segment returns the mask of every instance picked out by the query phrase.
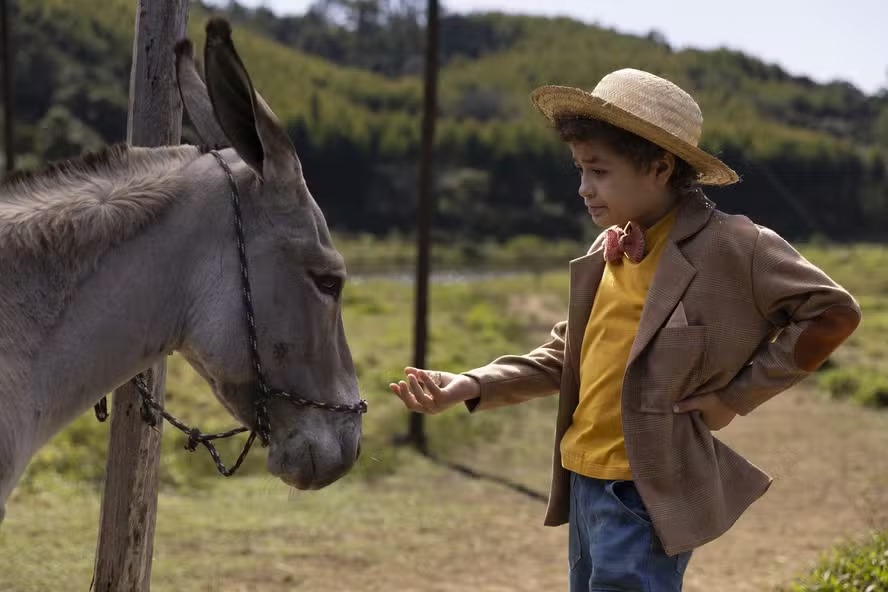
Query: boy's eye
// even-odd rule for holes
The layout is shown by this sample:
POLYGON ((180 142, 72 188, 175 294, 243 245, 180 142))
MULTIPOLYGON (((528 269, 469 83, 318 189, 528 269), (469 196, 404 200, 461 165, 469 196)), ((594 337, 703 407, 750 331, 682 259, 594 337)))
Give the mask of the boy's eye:
MULTIPOLYGON (((605 175, 607 171, 602 169, 589 169, 589 172, 597 176, 605 175)), ((581 175, 584 173, 583 167, 578 164, 575 164, 574 167, 581 175)))

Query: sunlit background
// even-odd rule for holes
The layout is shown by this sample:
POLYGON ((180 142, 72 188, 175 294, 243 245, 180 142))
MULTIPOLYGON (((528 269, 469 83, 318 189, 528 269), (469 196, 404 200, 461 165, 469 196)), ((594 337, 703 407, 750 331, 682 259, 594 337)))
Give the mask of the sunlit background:
MULTIPOLYGON (((523 353, 541 342, 567 311, 567 261, 583 254, 597 232, 584 213, 567 150, 531 109, 528 94, 538 85, 556 82, 591 89, 604 74, 624 66, 645 69, 672 79, 696 97, 705 113, 703 145, 741 173, 743 183, 707 193, 723 208, 775 229, 852 292, 864 307, 864 324, 817 375, 730 426, 720 437, 775 477, 774 487, 725 536, 695 553, 684 588, 692 592, 756 592, 765 590, 888 591, 883 558, 888 551, 888 380, 886 372, 888 312, 888 40, 888 4, 882 0, 602 2, 453 0, 442 4, 437 135, 433 162, 432 273, 427 366, 457 372, 481 365, 503 353, 523 353)), ((427 419, 428 457, 400 444, 407 429, 408 415, 386 388, 413 359, 413 319, 425 1, 414 0, 223 1, 191 5, 190 36, 201 47, 208 14, 226 14, 234 26, 234 40, 255 83, 294 140, 310 187, 327 218, 352 275, 344 295, 346 332, 369 405, 361 460, 348 476, 321 492, 295 493, 266 474, 261 451, 231 480, 218 477, 209 458, 182 451, 183 436, 166 432, 152 586, 158 592, 307 590, 532 591, 566 589, 567 530, 542 527, 549 473, 555 398, 470 417, 462 408, 427 419)), ((22 0, 13 9, 14 108, 16 168, 32 168, 125 139, 135 0, 22 0)), ((9 504, 0 537, 0 591, 86 590, 91 574, 109 429, 85 414, 39 453, 9 504)), ((183 360, 170 359, 167 400, 171 409, 209 431, 234 422, 183 360)))

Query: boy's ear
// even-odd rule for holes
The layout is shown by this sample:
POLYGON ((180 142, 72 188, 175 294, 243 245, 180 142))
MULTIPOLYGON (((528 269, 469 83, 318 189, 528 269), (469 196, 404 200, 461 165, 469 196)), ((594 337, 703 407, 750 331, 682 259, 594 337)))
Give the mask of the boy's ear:
POLYGON ((676 164, 674 155, 667 151, 663 151, 661 155, 653 164, 653 168, 656 178, 665 185, 669 180, 675 170, 676 164))

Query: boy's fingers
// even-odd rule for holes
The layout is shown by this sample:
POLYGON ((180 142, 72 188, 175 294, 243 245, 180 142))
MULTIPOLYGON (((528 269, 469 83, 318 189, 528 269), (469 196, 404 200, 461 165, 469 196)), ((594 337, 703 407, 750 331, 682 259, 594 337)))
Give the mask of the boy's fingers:
POLYGON ((436 399, 442 392, 436 383, 426 371, 411 367, 406 367, 405 372, 407 380, 389 384, 391 391, 400 398, 406 407, 412 411, 423 413, 435 413, 439 411, 436 399), (430 393, 424 389, 423 384, 428 388, 430 393))
POLYGON ((412 405, 412 399, 410 394, 406 387, 407 386, 401 386, 405 383, 399 384, 390 384, 390 390, 407 406, 412 405))
POLYGON ((409 409, 413 411, 422 411, 422 408, 408 390, 406 383, 402 382, 397 384, 393 383, 390 386, 393 393, 399 397, 404 405, 409 409))
POLYGON ((407 377, 407 381, 408 387, 411 393, 418 398, 425 395, 419 382, 417 377, 413 374, 409 374, 407 377))
POLYGON ((695 396, 694 398, 687 399, 677 402, 673 404, 673 411, 676 413, 685 413, 694 410, 701 410, 700 400, 699 402, 695 396))
POLYGON ((436 398, 442 394, 442 391, 437 382, 436 377, 433 377, 431 373, 423 370, 419 370, 419 375, 422 380, 423 385, 429 390, 433 398, 436 398))
POLYGON ((389 385, 391 391, 400 399, 401 399, 405 406, 408 405, 408 401, 406 400, 404 392, 400 385, 401 384, 393 383, 389 385))
POLYGON ((424 407, 420 404, 409 390, 408 385, 402 381, 399 385, 401 393, 400 397, 404 402, 408 409, 421 413, 425 411, 424 407))
POLYGON ((432 397, 425 392, 419 382, 419 380, 416 375, 411 374, 408 378, 410 392, 420 404, 430 409, 433 405, 434 401, 432 397))

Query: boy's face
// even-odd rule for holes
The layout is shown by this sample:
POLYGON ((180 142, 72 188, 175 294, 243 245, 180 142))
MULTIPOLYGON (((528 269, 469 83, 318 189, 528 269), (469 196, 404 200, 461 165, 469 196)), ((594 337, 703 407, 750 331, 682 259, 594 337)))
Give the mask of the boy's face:
POLYGON ((675 200, 668 188, 668 180, 674 166, 674 160, 668 155, 661 161, 653 163, 647 172, 640 168, 632 161, 616 152, 605 143, 597 140, 574 141, 569 144, 575 164, 581 174, 579 192, 595 224, 601 227, 623 226, 630 220, 649 228, 670 210, 675 200))

